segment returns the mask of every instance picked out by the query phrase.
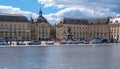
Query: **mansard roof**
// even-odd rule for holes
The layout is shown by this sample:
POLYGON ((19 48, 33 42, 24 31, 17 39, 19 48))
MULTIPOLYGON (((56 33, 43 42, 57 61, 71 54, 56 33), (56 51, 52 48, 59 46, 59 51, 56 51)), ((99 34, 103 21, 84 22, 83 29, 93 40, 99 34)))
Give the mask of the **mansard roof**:
POLYGON ((89 22, 85 19, 72 18, 64 18, 60 20, 60 23, 67 24, 85 24, 89 22))
POLYGON ((0 21, 3 22, 28 22, 27 18, 25 16, 18 14, 0 14, 0 21))
POLYGON ((109 19, 107 18, 92 18, 86 19, 88 18, 84 19, 86 18, 64 18, 60 20, 60 23, 67 24, 108 24, 109 23, 109 19))
POLYGON ((109 18, 95 18, 93 19, 88 19, 88 23, 91 24, 108 24, 109 22, 109 18))

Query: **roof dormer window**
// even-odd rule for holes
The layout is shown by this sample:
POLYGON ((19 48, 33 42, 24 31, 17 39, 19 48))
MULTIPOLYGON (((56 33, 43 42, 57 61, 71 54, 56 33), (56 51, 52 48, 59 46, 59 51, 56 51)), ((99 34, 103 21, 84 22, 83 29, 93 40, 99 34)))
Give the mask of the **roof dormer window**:
POLYGON ((118 23, 118 20, 116 20, 115 23, 118 23))
POLYGON ((112 23, 112 21, 109 22, 112 23))

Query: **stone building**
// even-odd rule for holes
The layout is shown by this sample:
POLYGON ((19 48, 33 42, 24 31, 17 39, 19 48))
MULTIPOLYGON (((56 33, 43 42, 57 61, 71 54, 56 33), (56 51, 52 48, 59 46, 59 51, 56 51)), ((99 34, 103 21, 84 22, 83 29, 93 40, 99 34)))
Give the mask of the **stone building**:
POLYGON ((39 11, 39 16, 35 19, 31 18, 30 23, 30 25, 31 29, 30 27, 31 31, 31 39, 34 40, 45 40, 50 38, 50 31, 51 23, 50 25, 46 18, 44 18, 42 14, 42 10, 39 11))
POLYGON ((73 18, 64 18, 60 20, 60 24, 59 22, 56 28, 56 35, 57 39, 63 40, 64 39, 68 39, 66 40, 71 39, 82 39, 89 40, 95 38, 104 38, 108 39, 109 37, 109 18, 101 18, 87 19, 73 18), (70 37, 72 38, 69 38, 70 37))
POLYGON ((50 38, 50 33, 52 25, 50 24, 49 23, 46 18, 44 18, 42 14, 42 10, 40 10, 39 15, 36 19, 33 19, 32 16, 30 21, 29 22, 25 16, 16 14, 0 14, 0 39, 9 40, 14 40, 12 41, 17 40, 45 40, 50 38))
POLYGON ((22 15, 14 14, 0 14, 0 38, 6 40, 30 40, 31 38, 31 32, 29 28, 30 28, 30 24, 26 17, 22 15))
POLYGON ((63 40, 63 39, 67 40, 74 39, 81 39, 90 40, 94 38, 99 38, 112 39, 116 39, 120 41, 120 17, 112 18, 80 18, 65 18, 61 19, 59 23, 57 25, 53 25, 53 27, 42 14, 42 10, 39 11, 39 15, 38 17, 34 19, 31 17, 30 21, 28 20, 27 19, 25 16, 17 14, 0 14, 0 39, 9 40, 39 40, 56 39, 63 40))
POLYGON ((117 18, 110 18, 109 25, 110 32, 109 35, 110 33, 110 38, 113 38, 118 40, 119 42, 120 40, 120 17, 115 17, 117 18))

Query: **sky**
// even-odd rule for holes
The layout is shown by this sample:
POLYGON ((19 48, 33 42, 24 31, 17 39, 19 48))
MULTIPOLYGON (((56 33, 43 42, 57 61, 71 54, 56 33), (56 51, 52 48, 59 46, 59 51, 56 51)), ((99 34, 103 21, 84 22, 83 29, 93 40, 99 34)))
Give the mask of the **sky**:
POLYGON ((30 17, 37 18, 39 14, 40 8, 41 8, 43 12, 43 16, 47 19, 49 23, 54 24, 59 23, 60 19, 65 18, 63 17, 79 18, 96 18, 107 17, 111 17, 120 16, 120 0, 0 0, 0 14, 20 14, 24 15, 29 19, 30 17))

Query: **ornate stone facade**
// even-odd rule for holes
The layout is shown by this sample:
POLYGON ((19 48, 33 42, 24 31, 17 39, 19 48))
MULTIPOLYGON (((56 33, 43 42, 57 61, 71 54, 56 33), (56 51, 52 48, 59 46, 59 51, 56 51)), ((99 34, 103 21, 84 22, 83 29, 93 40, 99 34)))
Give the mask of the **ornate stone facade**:
POLYGON ((22 15, 16 15, 18 14, 12 15, 14 14, 10 15, 12 14, 1 14, 0 17, 0 38, 6 40, 31 40, 31 37, 30 24, 26 17, 22 15))
POLYGON ((51 24, 48 23, 50 22, 46 21, 48 20, 44 18, 42 14, 42 10, 40 10, 38 18, 34 19, 31 18, 30 24, 31 26, 31 39, 34 40, 46 40, 50 38, 50 30, 51 24))
POLYGON ((61 39, 60 40, 64 39, 68 39, 68 34, 71 34, 72 39, 81 39, 81 38, 86 40, 90 40, 94 38, 98 38, 113 39, 111 38, 115 39, 120 40, 120 23, 119 25, 120 21, 119 22, 120 18, 119 19, 118 21, 118 17, 116 21, 115 19, 117 18, 100 18, 88 19, 72 18, 65 18, 61 19, 56 28, 57 32, 56 30, 56 35, 57 39, 61 39), (71 33, 68 32, 69 28, 72 30, 70 31, 71 33), (112 20, 112 24, 111 22, 112 20))

